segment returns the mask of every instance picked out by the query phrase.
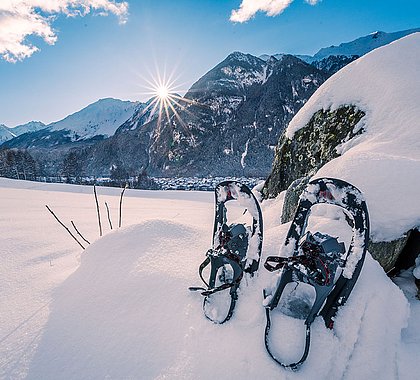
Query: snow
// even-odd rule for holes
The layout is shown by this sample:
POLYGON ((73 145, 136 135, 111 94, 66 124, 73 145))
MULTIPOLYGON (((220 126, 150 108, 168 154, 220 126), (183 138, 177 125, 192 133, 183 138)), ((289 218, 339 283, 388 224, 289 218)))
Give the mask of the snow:
MULTIPOLYGON (((337 315, 334 330, 328 330, 318 318, 312 327, 312 343, 308 359, 296 374, 278 367, 265 352, 263 340, 265 321, 262 292, 275 277, 261 266, 257 277, 243 279, 237 305, 232 319, 224 325, 216 325, 208 321, 202 313, 202 296, 186 289, 199 281, 198 267, 211 243, 214 208, 213 194, 209 192, 161 192, 127 190, 123 210, 123 228, 107 232, 104 237, 98 239, 94 200, 91 187, 35 183, 0 179, 0 199, 2 212, 0 216, 0 305, 2 312, 0 316, 0 379, 97 379, 101 378, 122 379, 130 378, 153 379, 230 379, 234 376, 243 379, 352 379, 356 378, 415 379, 420 370, 417 358, 420 344, 420 302, 410 296, 413 282, 409 277, 401 279, 411 307, 402 292, 384 273, 377 262, 368 255, 358 282, 346 305, 337 315), (74 220, 78 227, 93 243, 83 252, 44 208, 49 205, 65 223, 74 220)), ((263 257, 278 255, 289 226, 280 224, 283 192, 277 199, 263 202, 263 210, 265 223, 263 257)), ((294 333, 299 331, 298 321, 278 318, 276 344, 290 357, 299 344, 294 333)), ((118 214, 119 189, 98 188, 100 204, 107 200, 114 222, 118 214)), ((327 229, 331 214, 318 211, 310 228, 327 229)), ((340 218, 336 217, 333 222, 338 225, 340 218)))
POLYGON ((245 165, 245 160, 248 153, 248 151, 249 143, 250 139, 248 139, 245 145, 245 147, 244 151, 241 155, 241 161, 240 161, 242 168, 245 168, 246 164, 245 165))
POLYGON ((344 105, 354 105, 366 113, 357 128, 363 127, 363 134, 338 147, 342 155, 326 164, 316 173, 315 177, 331 177, 340 178, 353 184, 365 194, 371 218, 371 237, 373 241, 390 241, 398 238, 410 229, 420 225, 420 198, 417 193, 420 186, 420 108, 418 104, 420 89, 418 85, 420 78, 420 54, 420 33, 415 33, 373 51, 348 65, 334 75, 321 86, 292 120, 286 132, 287 138, 292 138, 295 132, 305 126, 315 112, 322 109, 334 110, 344 105))
POLYGON ((420 255, 416 258, 415 263, 415 267, 413 271, 413 274, 415 278, 420 279, 420 255))

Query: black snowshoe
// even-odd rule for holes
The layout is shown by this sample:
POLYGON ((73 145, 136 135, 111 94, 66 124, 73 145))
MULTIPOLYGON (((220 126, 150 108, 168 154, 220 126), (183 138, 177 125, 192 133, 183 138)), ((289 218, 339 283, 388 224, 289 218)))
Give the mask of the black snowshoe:
POLYGON ((258 201, 247 186, 235 181, 223 181, 215 187, 215 216, 212 248, 207 251, 206 258, 199 267, 199 275, 207 288, 197 287, 189 287, 193 291, 200 291, 204 297, 203 310, 206 318, 217 324, 222 324, 231 318, 238 297, 237 292, 245 272, 251 276, 258 270, 261 253, 263 234, 263 226, 261 210, 258 201), (226 203, 232 200, 237 200, 240 206, 250 213, 252 220, 252 227, 245 224, 228 224, 226 203), (210 264, 210 269, 207 282, 203 276, 203 271, 210 264))
POLYGON ((265 346, 270 356, 281 366, 295 370, 305 361, 309 353, 310 341, 310 327, 315 318, 319 315, 323 317, 326 327, 333 328, 335 316, 340 306, 344 305, 350 294, 358 278, 364 262, 369 236, 369 221, 367 207, 362 195, 359 190, 345 181, 329 178, 322 178, 310 182, 301 196, 297 211, 286 238, 284 249, 293 254, 289 257, 272 256, 267 258, 264 267, 271 272, 281 270, 275 286, 271 290, 264 289, 264 304, 266 312, 265 346), (297 302, 301 320, 305 318, 305 343, 303 355, 300 359, 290 364, 283 363, 273 351, 270 329, 272 325, 270 314, 278 305, 283 292, 288 284, 296 285, 292 292, 300 285, 307 288, 311 291, 311 297, 307 297, 306 302, 297 302), (321 203, 340 206, 346 215, 346 220, 353 232, 351 241, 347 253, 343 243, 339 243, 337 238, 317 232, 313 234, 305 231, 312 206, 321 203))

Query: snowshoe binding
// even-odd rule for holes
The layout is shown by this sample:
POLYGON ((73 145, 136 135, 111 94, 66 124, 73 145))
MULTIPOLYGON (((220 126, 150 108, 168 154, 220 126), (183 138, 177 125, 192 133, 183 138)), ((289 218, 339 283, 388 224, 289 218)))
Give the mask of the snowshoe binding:
POLYGON ((212 248, 207 251, 206 258, 199 267, 199 275, 206 287, 190 287, 190 291, 200 291, 204 297, 203 306, 204 315, 214 323, 222 324, 231 318, 238 296, 237 292, 245 273, 252 277, 258 268, 261 254, 263 231, 263 226, 261 210, 257 200, 249 188, 245 185, 235 181, 223 181, 215 187, 215 216, 213 232, 213 241, 212 248), (234 200, 238 201, 239 205, 247 211, 252 218, 251 225, 243 223, 232 223, 228 224, 226 203, 234 200), (204 280, 203 272, 209 264, 208 281, 204 280))
POLYGON ((365 258, 369 235, 369 221, 367 207, 360 191, 349 183, 341 180, 329 178, 324 178, 311 181, 301 196, 295 216, 289 229, 283 250, 290 257, 271 256, 266 259, 264 266, 270 272, 280 272, 273 288, 264 290, 264 304, 266 312, 265 345, 268 352, 272 359, 282 366, 296 371, 308 356, 310 344, 310 326, 317 316, 321 315, 327 328, 333 328, 335 316, 339 308, 345 304, 358 278, 365 258), (305 332, 305 344, 298 347, 297 351, 303 350, 303 354, 299 360, 294 360, 289 364, 284 363, 274 351, 273 346, 275 342, 277 347, 282 342, 276 342, 269 332, 273 327, 270 314, 279 307, 281 315, 285 314, 293 317, 294 322, 298 318, 304 320, 305 332), (314 205, 323 203, 341 207, 345 215, 345 219, 352 230, 352 235, 348 249, 334 237, 318 232, 312 233, 306 230, 309 216, 314 205), (286 288, 291 289, 290 295, 281 296, 286 288), (293 298, 292 292, 296 292, 293 304, 293 298), (300 284, 301 290, 297 291, 300 284), (286 297, 290 298, 283 302, 286 297))

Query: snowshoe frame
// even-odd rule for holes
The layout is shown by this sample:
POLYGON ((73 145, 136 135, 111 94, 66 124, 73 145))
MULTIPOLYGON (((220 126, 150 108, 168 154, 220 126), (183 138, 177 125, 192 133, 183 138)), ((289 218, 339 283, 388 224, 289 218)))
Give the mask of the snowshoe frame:
MULTIPOLYGON (((215 214, 213 230, 212 248, 207 251, 206 258, 199 266, 199 276, 207 288, 195 287, 188 288, 193 291, 201 291, 201 294, 205 297, 203 301, 203 309, 205 317, 218 325, 227 322, 232 317, 238 296, 237 291, 244 274, 247 273, 251 276, 258 270, 261 254, 263 234, 263 224, 262 215, 258 200, 247 186, 236 181, 223 181, 216 186, 215 191, 215 214), (248 209, 252 217, 251 233, 247 238, 246 242, 241 244, 234 244, 227 246, 221 237, 223 229, 227 227, 227 212, 226 203, 233 200, 240 200, 240 196, 247 200, 253 208, 253 211, 248 209), (225 319, 217 322, 207 315, 205 311, 205 307, 209 296, 215 293, 230 288, 230 307, 225 319), (216 286, 216 277, 219 268, 229 263, 233 270, 233 277, 232 281, 216 286), (246 256, 247 252, 238 255, 239 251, 244 249, 244 244, 246 244, 246 252, 248 249, 250 241, 254 237, 258 238, 257 253, 258 258, 248 259, 246 256), (210 274, 208 283, 203 277, 203 270, 210 264, 210 274)), ((244 232, 246 231, 242 224, 235 225, 237 229, 242 227, 244 232)), ((245 209, 247 205, 243 205, 245 209)))
MULTIPOLYGON (((310 182, 301 196, 295 216, 286 237, 285 246, 293 244, 293 258, 299 255, 298 251, 300 238, 304 235, 311 208, 316 204, 324 203, 342 207, 346 214, 346 220, 353 229, 353 235, 344 264, 344 268, 337 281, 321 284, 311 281, 299 271, 287 264, 288 259, 277 256, 268 257, 264 265, 266 269, 272 272, 282 269, 276 288, 269 302, 265 305, 266 311, 265 346, 267 351, 273 360, 283 367, 295 370, 305 361, 309 353, 310 341, 310 326, 318 314, 323 317, 326 327, 332 329, 334 324, 334 318, 339 308, 345 304, 358 278, 364 262, 369 238, 369 219, 367 207, 360 191, 352 185, 342 180, 330 178, 320 178, 310 182), (286 365, 271 352, 269 342, 269 332, 271 327, 270 312, 276 308, 286 285, 291 282, 297 281, 309 283, 314 287, 316 295, 314 303, 305 321, 306 334, 304 351, 302 357, 296 362, 286 365), (354 260, 348 260, 351 256, 354 260), (348 215, 352 219, 347 219, 348 215)), ((267 296, 265 289, 262 295, 267 296)))

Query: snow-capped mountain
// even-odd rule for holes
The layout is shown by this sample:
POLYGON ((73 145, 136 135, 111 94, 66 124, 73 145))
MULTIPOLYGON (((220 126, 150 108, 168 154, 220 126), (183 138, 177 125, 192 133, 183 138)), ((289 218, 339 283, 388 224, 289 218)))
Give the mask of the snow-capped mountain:
POLYGON ((23 134, 7 142, 7 147, 24 148, 48 148, 52 147, 57 148, 61 146, 76 143, 85 144, 104 139, 114 134, 118 127, 133 115, 135 111, 145 106, 139 102, 122 101, 118 99, 106 98, 91 104, 79 111, 74 113, 59 121, 47 125, 41 130, 23 134))
POLYGON ((0 144, 13 138, 16 137, 5 124, 0 124, 0 144))
MULTIPOLYGON (((319 69, 327 72, 333 74, 352 61, 360 57, 377 48, 388 44, 403 37, 420 31, 420 28, 416 28, 407 30, 389 33, 380 31, 375 32, 365 36, 361 37, 349 42, 342 43, 337 46, 333 45, 329 47, 321 48, 315 55, 294 55, 306 62, 311 64, 319 69)), ((265 61, 269 59, 270 55, 264 54, 259 57, 265 61)), ((272 56, 278 59, 285 54, 279 53, 272 56)))
POLYGON ((362 56, 377 48, 388 44, 403 37, 416 32, 420 32, 420 28, 419 28, 389 33, 378 31, 346 43, 342 43, 337 46, 332 46, 320 49, 313 57, 313 60, 319 61, 330 56, 345 56, 349 57, 354 56, 362 56))
POLYGON ((11 128, 3 124, 0 124, 0 144, 12 139, 25 133, 30 132, 34 132, 42 129, 46 127, 44 123, 37 121, 32 121, 25 124, 19 125, 15 127, 11 128))
POLYGON ((362 53, 378 45, 412 32, 412 30, 394 33, 378 33, 358 39, 355 43, 342 44, 340 49, 321 50, 317 55, 320 60, 312 60, 313 57, 281 54, 259 58, 249 54, 234 52, 204 75, 192 86, 185 96, 185 101, 180 100, 174 105, 176 115, 171 108, 159 119, 151 120, 147 105, 111 99, 103 99, 38 132, 24 134, 8 142, 7 147, 30 148, 42 162, 41 166, 51 175, 57 174, 70 147, 85 175, 110 175, 110 167, 118 168, 124 174, 135 175, 147 168, 148 173, 158 176, 205 176, 212 175, 227 176, 265 176, 270 172, 275 148, 279 138, 295 114, 327 78, 357 58, 362 53), (38 154, 33 151, 44 148, 54 148, 54 157, 48 151, 38 154), (352 55, 327 55, 328 51, 340 54, 356 54, 352 55), (351 51, 349 45, 357 47, 351 51))
POLYGON ((258 176, 265 175, 269 172, 274 154, 273 151, 279 136, 293 116, 329 75, 293 56, 285 55, 279 60, 273 57, 265 61, 249 54, 234 52, 194 83, 185 96, 185 101, 179 100, 182 106, 176 106, 177 116, 169 109, 170 122, 165 113, 159 125, 157 118, 147 124, 139 123, 139 117, 144 112, 138 111, 132 119, 126 122, 114 136, 93 146, 87 151, 80 151, 80 160, 89 164, 87 172, 102 175, 109 174, 109 167, 124 167, 126 172, 139 173, 146 167, 149 174, 169 176, 174 175, 232 175, 236 174, 258 176))
POLYGON ((79 111, 68 116, 60 121, 52 123, 48 125, 49 130, 54 131, 60 131, 65 130, 70 132, 72 141, 85 140, 100 135, 108 137, 114 134, 118 127, 131 117, 141 103, 137 102, 126 101, 110 98, 105 98, 91 104, 79 111))

